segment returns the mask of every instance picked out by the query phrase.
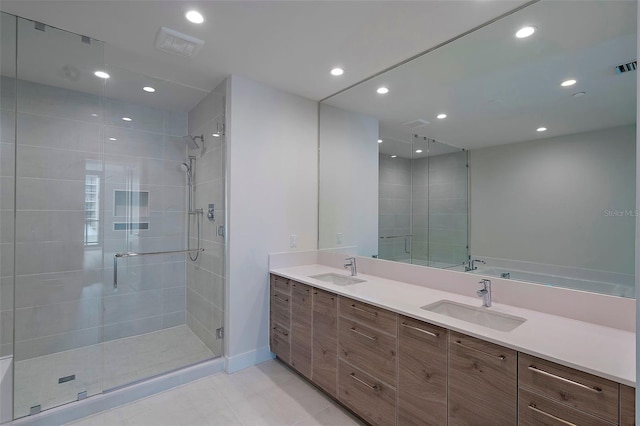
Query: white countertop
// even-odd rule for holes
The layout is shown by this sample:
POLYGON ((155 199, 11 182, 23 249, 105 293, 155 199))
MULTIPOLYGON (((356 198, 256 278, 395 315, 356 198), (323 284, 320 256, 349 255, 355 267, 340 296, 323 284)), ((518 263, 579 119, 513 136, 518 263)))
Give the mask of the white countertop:
POLYGON ((425 310, 420 307, 445 299, 473 306, 481 306, 481 299, 432 289, 364 274, 358 274, 357 278, 367 281, 342 287, 308 277, 325 273, 334 273, 349 276, 344 270, 317 264, 287 268, 273 269, 270 272, 338 294, 342 295, 481 339, 627 385, 635 387, 635 333, 507 305, 495 303, 488 310, 522 317, 528 321, 509 332, 502 332, 425 310))

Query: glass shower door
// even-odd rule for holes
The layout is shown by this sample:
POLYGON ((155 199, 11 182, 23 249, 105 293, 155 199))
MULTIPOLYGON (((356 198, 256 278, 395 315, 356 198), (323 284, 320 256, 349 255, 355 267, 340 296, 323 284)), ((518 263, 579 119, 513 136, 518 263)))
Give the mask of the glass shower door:
POLYGON ((101 103, 104 81, 94 75, 104 64, 102 43, 38 23, 18 18, 17 49, 15 208, 14 395, 14 417, 18 418, 102 392, 101 361, 102 247, 99 230, 99 190, 102 173, 101 103))

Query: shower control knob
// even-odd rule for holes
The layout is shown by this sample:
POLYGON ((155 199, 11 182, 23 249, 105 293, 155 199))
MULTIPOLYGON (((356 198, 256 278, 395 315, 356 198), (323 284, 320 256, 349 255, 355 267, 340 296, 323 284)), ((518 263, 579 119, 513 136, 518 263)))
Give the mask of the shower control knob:
POLYGON ((208 207, 207 217, 211 220, 215 220, 215 204, 209 204, 208 207))

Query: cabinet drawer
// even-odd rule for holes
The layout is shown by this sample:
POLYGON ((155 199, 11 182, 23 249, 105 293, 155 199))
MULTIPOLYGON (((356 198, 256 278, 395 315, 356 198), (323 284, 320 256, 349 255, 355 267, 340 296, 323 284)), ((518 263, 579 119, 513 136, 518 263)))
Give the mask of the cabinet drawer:
POLYGON ((448 425, 489 425, 493 426, 502 425, 509 426, 517 423, 517 352, 491 343, 458 333, 449 331, 448 403, 448 425))
POLYGON ((313 289, 313 347, 312 380, 319 386, 332 396, 337 398, 337 295, 318 289, 313 289))
POLYGON ((398 425, 429 425, 438 426, 447 424, 447 349, 448 339, 447 330, 442 328, 406 317, 398 316, 398 364, 399 368, 398 381, 398 425))
POLYGON ((635 397, 636 389, 625 385, 620 385, 620 425, 625 426, 632 426, 636 424, 635 419, 635 397))
POLYGON ((281 303, 272 300, 271 305, 270 318, 272 324, 277 324, 286 329, 290 331, 290 311, 288 307, 283 307, 281 303))
POLYGON ((344 404, 372 425, 390 426, 395 424, 396 416, 395 408, 396 394, 394 389, 379 381, 359 369, 347 364, 343 361, 339 361, 338 385, 339 389, 339 394, 338 399, 344 404))
POLYGON ((519 420, 518 424, 521 426, 557 426, 562 425, 569 426, 573 425, 586 426, 612 426, 613 424, 575 409, 569 407, 523 389, 519 390, 519 420))
POLYGON ((618 384, 614 382, 589 374, 521 353, 519 359, 519 386, 530 390, 560 403, 583 411, 613 423, 618 424, 618 405, 619 397, 618 384))
POLYGON ((287 330, 275 324, 274 323, 271 327, 270 337, 271 348, 270 348, 273 353, 284 362, 288 364, 290 363, 290 332, 287 330))
POLYGON ((339 309, 340 315, 359 322, 389 334, 396 335, 396 314, 381 308, 351 299, 343 297, 339 297, 339 309))
POLYGON ((395 387, 396 381, 396 338, 382 333, 377 330, 340 316, 338 327, 339 356, 351 364, 395 387))
POLYGON ((289 279, 275 275, 271 275, 271 287, 281 293, 289 294, 290 292, 290 288, 291 284, 289 279))

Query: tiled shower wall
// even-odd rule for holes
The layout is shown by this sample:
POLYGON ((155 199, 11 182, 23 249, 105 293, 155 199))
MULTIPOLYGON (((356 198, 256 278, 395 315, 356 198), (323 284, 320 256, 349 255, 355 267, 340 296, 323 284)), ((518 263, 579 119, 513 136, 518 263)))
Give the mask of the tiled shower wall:
POLYGON ((410 241, 407 236, 411 234, 411 160, 403 158, 393 158, 385 154, 379 154, 379 234, 378 255, 380 259, 410 262, 411 258, 410 249, 410 241))
MULTIPOLYGON (((224 310, 225 258, 224 246, 225 242, 224 228, 219 228, 225 224, 225 169, 226 139, 224 135, 217 137, 211 136, 218 131, 218 125, 225 123, 225 102, 226 80, 189 112, 189 135, 204 135, 205 154, 198 149, 190 150, 189 155, 196 156, 194 203, 196 209, 203 209, 204 213, 201 219, 201 245, 205 250, 194 263, 187 259, 187 278, 186 321, 191 330, 217 355, 223 355, 223 340, 216 337, 216 330, 223 326, 224 310), (215 220, 206 217, 209 204, 215 204, 215 220)), ((192 248, 197 246, 197 218, 192 215, 190 240, 192 248)))
MULTIPOLYGON (((165 256, 119 260, 120 285, 116 292, 113 288, 113 254, 120 251, 148 251, 181 249, 184 245, 185 227, 185 178, 179 167, 187 152, 181 138, 187 132, 187 113, 161 110, 102 97, 18 80, 16 271, 15 296, 16 359, 25 359, 178 325, 185 323, 185 271, 184 256, 165 256), (149 191, 148 212, 137 213, 130 209, 128 216, 115 217, 113 205, 115 190, 149 191), (89 207, 86 198, 90 178, 96 184, 98 205, 98 233, 93 242, 85 240, 85 216, 89 207), (114 231, 114 222, 147 222, 149 230, 114 231), (133 121, 124 122, 122 116, 132 117, 133 121)), ((12 304, 12 235, 13 181, 13 122, 6 119, 14 103, 12 79, 2 78, 2 138, 1 142, 2 226, 1 270, 2 276, 2 355, 11 354, 12 304)))
POLYGON ((454 153, 415 159, 392 158, 388 155, 379 154, 379 258, 389 260, 409 262, 422 265, 445 266, 463 263, 467 258, 467 184, 467 152, 454 153), (405 239, 406 234, 411 236, 405 239))

